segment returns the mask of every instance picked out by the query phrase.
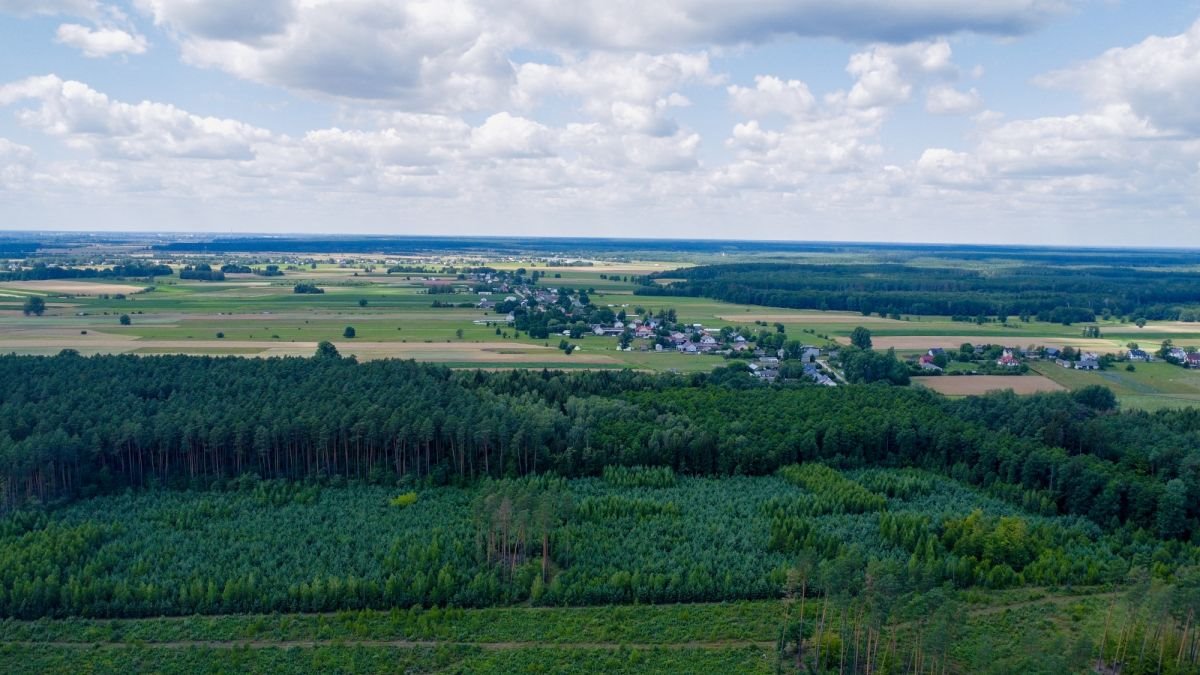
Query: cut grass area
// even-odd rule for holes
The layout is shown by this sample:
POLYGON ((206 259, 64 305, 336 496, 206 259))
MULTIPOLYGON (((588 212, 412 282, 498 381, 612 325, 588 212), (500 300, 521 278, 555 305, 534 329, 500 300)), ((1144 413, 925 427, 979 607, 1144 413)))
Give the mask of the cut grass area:
POLYGON ((704 355, 692 355, 671 351, 658 352, 650 351, 643 352, 639 351, 623 352, 615 351, 603 353, 623 362, 634 368, 657 371, 706 372, 718 367, 727 366, 730 362, 720 357, 704 355))
POLYGON ((558 643, 669 644, 673 643, 770 640, 782 614, 781 604, 770 600, 707 604, 644 605, 568 608, 396 609, 389 611, 351 611, 332 614, 277 614, 135 619, 77 619, 0 622, 0 642, 153 643, 187 642, 356 640, 363 641, 439 641, 481 643, 558 643))
POLYGON ((1030 365, 1034 370, 1073 390, 1092 385, 1102 385, 1112 389, 1124 407, 1151 410, 1166 408, 1189 407, 1200 403, 1200 370, 1187 369, 1161 361, 1156 362, 1134 364, 1134 371, 1126 371, 1123 364, 1117 364, 1111 369, 1100 371, 1087 371, 1064 368, 1052 362, 1037 362, 1030 365))

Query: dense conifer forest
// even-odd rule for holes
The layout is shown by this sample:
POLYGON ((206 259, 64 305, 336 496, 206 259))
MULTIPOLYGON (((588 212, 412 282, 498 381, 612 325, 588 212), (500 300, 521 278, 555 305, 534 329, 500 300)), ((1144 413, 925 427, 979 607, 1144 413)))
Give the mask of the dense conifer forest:
MULTIPOLYGON (((356 362, 327 347, 315 358, 0 356, 0 458, 4 513, 0 518, 0 632, 48 640, 44 631, 74 630, 74 618, 58 627, 20 621, 50 617, 120 618, 286 612, 391 611, 388 630, 427 631, 422 608, 535 607, 754 601, 779 624, 779 657, 850 673, 900 667, 904 651, 945 664, 955 648, 961 595, 1033 588, 1163 588, 1148 615, 1145 599, 1130 599, 1124 625, 1097 649, 1109 661, 1124 660, 1137 637, 1173 656, 1174 673, 1196 666, 1192 620, 1200 570, 1200 412, 1121 412, 1111 392, 1101 387, 1024 397, 1006 393, 960 399, 883 383, 840 387, 763 383, 737 367, 679 376, 628 372, 462 371, 408 361, 356 362)), ((69 663, 68 652, 20 652, 46 663, 69 663)), ((1091 643, 1063 661, 1078 664, 1098 648, 1091 643)), ((700 651, 675 665, 695 668, 700 651)))
POLYGON ((686 475, 765 475, 796 462, 823 461, 841 468, 916 466, 990 490, 1039 513, 1081 515, 1104 527, 1134 526, 1166 539, 1193 539, 1200 511, 1200 411, 1116 412, 1111 394, 1101 388, 1025 397, 1002 394, 953 400, 925 391, 879 385, 831 389, 800 385, 766 386, 734 368, 681 376, 654 376, 629 372, 463 371, 405 361, 359 362, 334 356, 314 359, 252 359, 200 357, 66 356, 0 358, 0 379, 10 384, 0 395, 0 471, 6 508, 137 487, 201 488, 250 473, 265 479, 345 478, 386 485, 410 475, 439 485, 553 472, 564 477, 597 476, 607 466, 655 465, 686 475))

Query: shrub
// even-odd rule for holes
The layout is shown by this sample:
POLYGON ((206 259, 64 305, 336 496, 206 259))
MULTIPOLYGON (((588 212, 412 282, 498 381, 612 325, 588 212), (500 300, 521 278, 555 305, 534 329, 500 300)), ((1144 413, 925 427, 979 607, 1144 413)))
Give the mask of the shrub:
POLYGON ((409 492, 397 496, 393 498, 389 502, 391 506, 399 508, 407 508, 418 501, 418 496, 416 492, 409 492))

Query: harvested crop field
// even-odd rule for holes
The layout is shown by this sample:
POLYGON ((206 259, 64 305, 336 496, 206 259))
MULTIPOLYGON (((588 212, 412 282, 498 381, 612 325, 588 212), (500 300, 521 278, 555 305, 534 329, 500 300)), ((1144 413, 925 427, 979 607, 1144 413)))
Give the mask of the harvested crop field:
POLYGON ((182 349, 178 348, 152 347, 145 347, 136 349, 129 353, 139 355, 160 355, 173 354, 196 355, 258 355, 265 351, 267 347, 253 348, 244 348, 223 346, 218 348, 189 347, 182 349))
POLYGON ((1019 395, 1066 390, 1063 386, 1042 375, 1018 376, 992 375, 979 375, 977 376, 945 376, 914 378, 914 382, 944 394, 954 396, 981 395, 993 391, 1010 389, 1019 395))
POLYGON ((1139 328, 1134 324, 1119 325, 1105 328, 1105 332, 1134 333, 1158 333, 1181 334, 1193 334, 1200 333, 1200 323, 1192 322, 1158 322, 1156 323, 1147 323, 1143 328, 1139 328))
POLYGON ((52 280, 54 281, 30 281, 8 282, 0 284, 0 288, 41 293, 51 293, 87 296, 94 296, 104 294, 130 294, 143 292, 146 287, 127 284, 111 283, 97 283, 81 281, 52 280))
POLYGON ((157 315, 173 321, 209 323, 216 321, 292 321, 334 319, 340 317, 352 316, 356 321, 448 321, 461 323, 478 319, 492 321, 502 325, 505 318, 492 314, 486 314, 478 310, 466 309, 447 309, 439 311, 383 312, 355 309, 342 310, 316 309, 305 311, 288 311, 249 313, 241 312, 194 314, 180 313, 162 313, 157 315))

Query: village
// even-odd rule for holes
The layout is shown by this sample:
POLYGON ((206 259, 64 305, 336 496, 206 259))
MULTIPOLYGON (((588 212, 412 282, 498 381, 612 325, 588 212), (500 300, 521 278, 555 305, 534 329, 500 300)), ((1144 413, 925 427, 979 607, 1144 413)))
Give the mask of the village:
POLYGON ((1027 361, 1048 361, 1067 369, 1087 371, 1103 370, 1121 361, 1129 364, 1153 362, 1160 358, 1166 362, 1185 367, 1200 368, 1200 352, 1173 347, 1168 340, 1154 355, 1131 342, 1125 350, 1117 354, 1099 354, 1070 347, 1043 346, 1022 348, 997 345, 979 345, 963 344, 958 350, 934 347, 909 362, 916 370, 915 375, 968 374, 976 373, 995 374, 1021 374, 1028 371, 1027 361), (970 370, 952 369, 951 364, 968 364, 970 370))
POLYGON ((591 336, 617 338, 617 350, 719 356, 742 363, 755 378, 768 382, 787 380, 810 381, 823 386, 837 386, 836 373, 817 361, 823 354, 819 347, 788 339, 783 324, 768 325, 761 321, 756 328, 725 326, 717 328, 697 323, 679 323, 674 309, 652 310, 627 304, 597 306, 590 301, 595 289, 578 290, 537 285, 546 275, 535 269, 531 275, 522 268, 509 272, 484 268, 459 277, 468 285, 456 287, 457 292, 478 294, 478 300, 471 306, 504 318, 473 320, 476 325, 498 326, 502 323, 537 339, 561 336, 560 348, 569 354, 580 349, 579 345, 567 342, 591 336))

